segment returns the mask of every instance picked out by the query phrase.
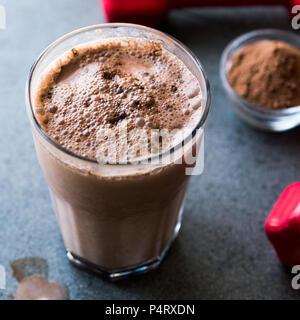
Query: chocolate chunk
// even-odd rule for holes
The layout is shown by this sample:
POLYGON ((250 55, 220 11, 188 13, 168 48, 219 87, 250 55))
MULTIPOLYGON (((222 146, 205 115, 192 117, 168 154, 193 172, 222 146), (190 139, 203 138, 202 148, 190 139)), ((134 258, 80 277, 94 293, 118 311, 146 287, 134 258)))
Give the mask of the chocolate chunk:
POLYGON ((54 106, 50 106, 48 110, 49 110, 50 113, 55 113, 57 110, 57 106, 53 105, 54 106))
POLYGON ((72 48, 72 52, 74 56, 78 56, 79 52, 74 48, 72 48))
POLYGON ((177 91, 177 87, 174 85, 172 85, 171 88, 171 92, 175 93, 177 91))
POLYGON ((102 75, 104 79, 108 80, 112 80, 114 78, 115 74, 112 72, 110 72, 106 71, 105 73, 104 71, 102 75))

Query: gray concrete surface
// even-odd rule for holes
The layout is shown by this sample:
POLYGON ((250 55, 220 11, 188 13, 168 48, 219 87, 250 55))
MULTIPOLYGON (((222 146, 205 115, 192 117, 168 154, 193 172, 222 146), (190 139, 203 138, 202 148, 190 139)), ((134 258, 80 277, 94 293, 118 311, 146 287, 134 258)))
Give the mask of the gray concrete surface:
POLYGON ((218 73, 220 55, 226 44, 235 37, 253 29, 270 27, 291 30, 287 14, 282 8, 225 10, 187 10, 173 12, 161 29, 173 35, 192 49, 205 65, 211 85, 213 98, 206 133, 206 172, 200 177, 193 177, 189 188, 181 233, 160 268, 151 274, 113 284, 73 268, 66 259, 64 248, 55 217, 52 211, 48 191, 36 159, 29 124, 26 117, 24 99, 24 85, 30 66, 39 53, 51 42, 65 33, 84 26, 104 22, 97 0, 82 1, 78 0, 0 0, 0 4, 5 6, 7 14, 7 30, 0 30, 0 256, 0 263, 6 267, 7 277, 7 289, 0 291, 0 299, 7 299, 8 294, 13 293, 17 282, 12 278, 9 262, 16 258, 35 255, 45 257, 49 263, 51 279, 63 282, 69 287, 71 299, 284 299, 299 299, 299 292, 291 289, 291 274, 278 261, 264 234, 264 221, 275 200, 285 186, 299 179, 300 165, 300 128, 281 134, 269 134, 255 131, 244 124, 234 113, 230 104, 224 95, 218 73))

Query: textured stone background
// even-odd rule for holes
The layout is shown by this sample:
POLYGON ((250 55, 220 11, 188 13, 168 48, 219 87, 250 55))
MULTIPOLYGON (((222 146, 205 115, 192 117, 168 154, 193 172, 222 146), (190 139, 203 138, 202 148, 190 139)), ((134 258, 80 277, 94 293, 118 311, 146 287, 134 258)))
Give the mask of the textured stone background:
POLYGON ((8 294, 14 292, 17 282, 12 278, 9 261, 24 256, 38 255, 48 259, 51 279, 63 282, 69 287, 71 299, 283 299, 297 299, 300 293, 292 290, 290 285, 291 275, 278 261, 264 234, 264 221, 276 198, 285 186, 299 179, 300 161, 300 128, 281 134, 269 134, 255 131, 244 124, 234 113, 230 104, 224 95, 218 72, 220 55, 228 42, 242 33, 259 28, 270 28, 291 29, 287 14, 283 8, 223 10, 187 10, 173 12, 161 29, 173 35, 192 49, 204 64, 212 87, 212 109, 207 123, 206 138, 206 172, 200 177, 193 177, 189 188, 181 233, 158 271, 134 279, 111 284, 71 267, 66 259, 63 244, 51 206, 47 188, 36 159, 24 102, 24 85, 30 67, 36 57, 48 44, 64 34, 80 27, 103 22, 103 17, 97 0, 82 1, 78 0, 0 0, 0 4, 5 5, 7 13, 7 29, 0 31, 0 260, 7 270, 7 290, 0 290, 0 299, 6 299, 8 294))

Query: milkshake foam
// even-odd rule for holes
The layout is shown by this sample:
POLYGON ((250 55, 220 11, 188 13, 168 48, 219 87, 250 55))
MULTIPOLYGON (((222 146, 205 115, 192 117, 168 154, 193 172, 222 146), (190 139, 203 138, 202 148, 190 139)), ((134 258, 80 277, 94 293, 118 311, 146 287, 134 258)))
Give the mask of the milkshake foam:
POLYGON ((118 39, 86 45, 72 49, 52 64, 42 78, 37 89, 35 100, 35 113, 38 121, 47 135, 67 150, 84 157, 92 159, 101 159, 101 153, 109 160, 107 136, 99 136, 99 132, 115 132, 117 140, 118 155, 125 152, 128 160, 146 157, 146 150, 150 156, 164 151, 182 140, 184 131, 189 133, 199 119, 202 99, 198 81, 179 59, 164 49, 161 43, 144 39, 118 39), (163 129, 171 133, 170 141, 163 142, 159 141, 155 146, 155 133, 163 129), (137 145, 143 143, 142 139, 147 139, 148 148, 137 150, 137 145), (137 134, 141 129, 145 132, 142 138, 137 134), (120 132, 126 127, 127 134, 121 136, 120 132))

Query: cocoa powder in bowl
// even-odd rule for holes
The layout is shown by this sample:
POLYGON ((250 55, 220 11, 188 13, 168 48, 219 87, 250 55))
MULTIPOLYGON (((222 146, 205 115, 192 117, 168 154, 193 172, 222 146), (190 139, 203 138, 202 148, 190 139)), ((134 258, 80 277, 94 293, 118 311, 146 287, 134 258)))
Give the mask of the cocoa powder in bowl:
POLYGON ((300 105, 300 50, 292 45, 281 41, 267 40, 260 40, 251 44, 247 45, 237 52, 233 58, 231 67, 227 75, 228 80, 233 89, 241 96, 247 100, 258 105, 271 109, 282 109, 295 106, 300 105))

